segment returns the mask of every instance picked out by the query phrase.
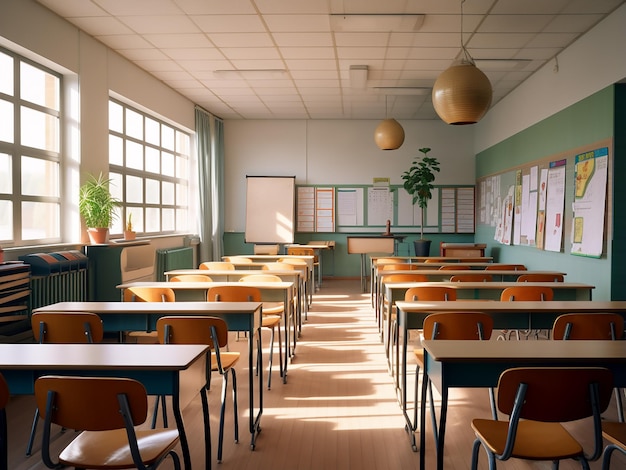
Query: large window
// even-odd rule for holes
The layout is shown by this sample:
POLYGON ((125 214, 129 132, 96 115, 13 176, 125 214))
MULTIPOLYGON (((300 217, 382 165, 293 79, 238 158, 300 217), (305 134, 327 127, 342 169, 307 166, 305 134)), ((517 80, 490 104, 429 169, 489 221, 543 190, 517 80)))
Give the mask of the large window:
POLYGON ((190 135, 167 123, 114 99, 109 100, 109 175, 112 181, 111 193, 122 201, 122 207, 117 220, 111 230, 112 234, 121 234, 131 213, 133 228, 140 235, 179 233, 189 231, 188 193, 189 189, 190 135))
POLYGON ((61 235, 61 173, 60 169, 61 129, 61 76, 12 52, 0 48, 0 245, 11 245, 16 246, 60 241, 61 235))

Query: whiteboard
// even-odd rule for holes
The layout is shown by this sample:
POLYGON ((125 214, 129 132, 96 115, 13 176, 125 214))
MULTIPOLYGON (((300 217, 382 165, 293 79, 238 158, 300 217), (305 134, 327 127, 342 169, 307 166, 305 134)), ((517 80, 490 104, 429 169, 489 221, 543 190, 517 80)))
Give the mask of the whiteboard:
POLYGON ((245 242, 258 244, 271 243, 294 243, 295 204, 295 176, 282 177, 268 176, 247 176, 246 207, 245 242))

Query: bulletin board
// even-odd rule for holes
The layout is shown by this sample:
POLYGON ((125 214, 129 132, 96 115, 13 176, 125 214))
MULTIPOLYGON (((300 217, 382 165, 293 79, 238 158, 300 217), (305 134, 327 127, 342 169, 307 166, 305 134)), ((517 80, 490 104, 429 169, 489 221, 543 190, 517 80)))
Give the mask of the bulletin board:
POLYGON ((606 239, 608 216, 607 183, 610 179, 610 161, 612 150, 612 139, 603 141, 552 155, 491 175, 480 178, 477 182, 477 224, 493 226, 495 241, 501 244, 527 246, 542 250, 556 252, 567 252, 573 255, 600 258, 606 251, 606 239))
MULTIPOLYGON (((360 185, 306 186, 297 186, 297 232, 325 232, 323 231, 363 233, 384 231, 388 219, 394 232, 419 233, 421 228, 421 209, 412 203, 412 198, 401 185, 360 185)), ((475 187, 468 186, 443 186, 435 187, 427 208, 424 231, 430 233, 475 233, 475 187)))

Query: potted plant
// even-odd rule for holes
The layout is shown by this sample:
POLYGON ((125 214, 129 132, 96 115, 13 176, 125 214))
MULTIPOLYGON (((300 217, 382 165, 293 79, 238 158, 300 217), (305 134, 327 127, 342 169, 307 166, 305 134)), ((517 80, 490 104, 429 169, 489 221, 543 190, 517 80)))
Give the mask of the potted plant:
POLYGON ((432 195, 433 183, 435 179, 435 173, 440 171, 438 159, 427 156, 431 149, 425 147, 418 150, 424 155, 419 157, 412 161, 410 168, 402 174, 403 186, 408 193, 412 196, 412 203, 417 204, 421 209, 421 216, 420 239, 414 241, 416 256, 428 256, 430 252, 430 248, 431 240, 424 239, 425 216, 429 200, 432 199, 432 195))
POLYGON ((129 212, 128 215, 127 220, 126 227, 124 231, 124 239, 127 240, 135 240, 136 236, 136 232, 133 230, 132 219, 132 212, 129 212))
POLYGON ((97 179, 94 175, 89 175, 89 179, 81 186, 79 194, 79 211, 84 220, 92 244, 102 244, 108 242, 109 229, 117 215, 115 209, 121 202, 113 197, 109 190, 110 181, 112 180, 105 178, 101 172, 97 179))

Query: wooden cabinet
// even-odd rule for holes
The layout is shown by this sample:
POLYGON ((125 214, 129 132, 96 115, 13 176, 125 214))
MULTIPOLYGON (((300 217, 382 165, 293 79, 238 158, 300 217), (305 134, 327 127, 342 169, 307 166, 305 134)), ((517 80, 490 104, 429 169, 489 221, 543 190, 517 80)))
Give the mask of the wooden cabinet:
POLYGON ((30 284, 31 273, 29 264, 16 262, 0 263, 0 342, 19 342, 24 335, 30 337, 31 331, 29 316, 30 284))
POLYGON ((450 243, 440 242, 440 255, 444 257, 469 258, 480 257, 484 257, 486 245, 485 244, 463 243, 450 243))

